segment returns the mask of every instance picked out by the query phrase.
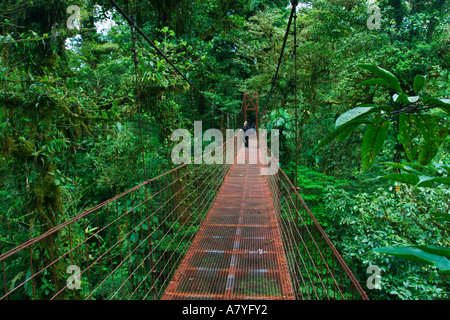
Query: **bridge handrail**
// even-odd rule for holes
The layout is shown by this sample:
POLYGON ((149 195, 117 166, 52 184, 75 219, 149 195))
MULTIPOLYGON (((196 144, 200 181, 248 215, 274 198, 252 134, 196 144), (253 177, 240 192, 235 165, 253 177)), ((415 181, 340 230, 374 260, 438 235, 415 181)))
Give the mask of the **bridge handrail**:
MULTIPOLYGON (((294 193, 296 197, 299 201, 301 205, 307 212, 315 227, 319 232, 322 237, 327 244, 330 249, 332 253, 336 258, 341 267, 344 271, 350 281, 352 285, 357 291, 360 296, 362 300, 368 300, 368 296, 359 283, 346 263, 323 229, 321 225, 311 211, 297 190, 297 187, 295 187, 285 172, 281 169, 279 161, 272 153, 270 149, 267 145, 267 141, 263 140, 258 142, 261 146, 261 143, 265 144, 270 160, 270 163, 275 162, 277 167, 278 172, 285 178, 288 183, 290 188, 294 193)), ((299 216, 299 208, 295 208, 299 216)), ((263 162, 268 164, 268 161, 263 162)), ((268 155, 263 155, 264 157, 268 155)))

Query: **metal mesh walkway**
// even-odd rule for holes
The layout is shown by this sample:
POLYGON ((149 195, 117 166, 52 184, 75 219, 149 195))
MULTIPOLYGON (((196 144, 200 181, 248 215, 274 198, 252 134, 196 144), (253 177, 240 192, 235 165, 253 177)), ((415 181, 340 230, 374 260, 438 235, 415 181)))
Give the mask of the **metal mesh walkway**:
POLYGON ((260 174, 262 163, 249 164, 249 152, 259 153, 255 142, 248 148, 241 147, 237 155, 237 161, 231 167, 213 205, 200 228, 198 233, 161 299, 293 299, 294 295, 285 255, 267 177, 260 174))

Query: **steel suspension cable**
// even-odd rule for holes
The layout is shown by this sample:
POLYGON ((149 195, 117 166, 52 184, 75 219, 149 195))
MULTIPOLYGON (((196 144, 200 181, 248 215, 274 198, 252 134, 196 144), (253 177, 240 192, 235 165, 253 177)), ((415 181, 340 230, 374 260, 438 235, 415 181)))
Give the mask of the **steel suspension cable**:
POLYGON ((133 52, 133 57, 135 69, 135 74, 136 96, 136 102, 138 110, 139 124, 140 134, 141 150, 142 154, 143 168, 144 180, 147 180, 145 160, 145 155, 143 139, 142 118, 141 113, 140 94, 140 90, 138 74, 138 64, 136 48, 136 36, 135 32, 136 24, 136 20, 134 16, 133 20, 133 24, 130 24, 132 38, 133 46, 132 50, 133 52))
MULTIPOLYGON (((295 93, 294 91, 295 101, 295 140, 296 138, 295 145, 295 178, 294 182, 296 188, 298 185, 298 176, 297 172, 298 168, 298 130, 298 90, 297 85, 298 87, 297 80, 297 46, 298 48, 297 39, 297 15, 295 11, 293 18, 294 20, 294 33, 293 31, 294 39, 294 46, 293 50, 294 56, 294 87, 295 93)), ((293 8, 296 8, 298 4, 298 0, 293 0, 291 1, 293 8)), ((297 205, 298 208, 298 202, 297 205)))
POLYGON ((297 0, 291 0, 292 7, 286 30, 284 37, 280 55, 278 61, 274 77, 272 79, 271 87, 265 104, 265 108, 267 108, 269 101, 270 103, 270 98, 276 82, 281 64, 285 48, 289 34, 290 29, 294 15, 295 15, 296 9, 298 2, 297 0))

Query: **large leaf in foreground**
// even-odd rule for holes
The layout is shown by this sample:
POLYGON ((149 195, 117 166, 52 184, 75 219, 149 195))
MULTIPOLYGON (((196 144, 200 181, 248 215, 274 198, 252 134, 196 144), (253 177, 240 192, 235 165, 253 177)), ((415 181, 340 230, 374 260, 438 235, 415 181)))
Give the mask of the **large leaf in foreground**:
POLYGON ((418 96, 407 96, 407 95, 403 93, 399 95, 398 94, 394 94, 393 97, 394 102, 406 104, 414 103, 418 101, 421 98, 418 96))
POLYGON ((416 126, 417 121, 415 115, 407 114, 400 114, 399 119, 399 140, 402 144, 409 160, 414 160, 416 156, 418 151, 418 147, 414 139, 418 136, 419 132, 416 126))
POLYGON ((390 125, 390 121, 386 121, 378 125, 368 125, 365 133, 363 138, 362 149, 362 165, 364 170, 368 170, 372 165, 376 156, 377 156, 381 149, 385 141, 390 125))
POLYGON ((360 83, 361 86, 366 85, 380 85, 389 86, 389 85, 385 80, 381 79, 368 79, 370 80, 366 80, 360 83))
POLYGON ((397 77, 395 76, 390 72, 375 65, 371 64, 363 64, 358 66, 362 68, 370 71, 376 74, 377 75, 386 82, 388 86, 395 90, 398 94, 403 93, 403 91, 400 86, 400 83, 397 77))
POLYGON ((383 162, 379 164, 387 165, 391 167, 407 171, 409 173, 394 173, 382 176, 382 178, 402 183, 405 183, 417 186, 426 187, 432 187, 436 183, 441 184, 445 184, 450 185, 450 178, 448 175, 450 168, 447 168, 448 166, 444 164, 432 164, 427 166, 423 166, 419 164, 415 163, 401 163, 383 162), (447 171, 447 176, 443 176, 444 172, 447 171))
POLYGON ((382 177, 382 178, 395 181, 397 182, 410 184, 415 185, 420 181, 418 176, 413 174, 405 173, 392 173, 394 174, 389 174, 382 177))
POLYGON ((372 250, 372 252, 391 255, 403 258, 412 261, 423 263, 437 267, 441 272, 450 274, 450 248, 427 246, 411 246, 399 247, 389 246, 387 247, 383 247, 377 248, 372 250))
POLYGON ((424 140, 421 146, 418 162, 422 165, 426 165, 430 163, 436 155, 440 147, 440 143, 439 128, 434 117, 430 115, 418 115, 417 120, 417 124, 420 131, 424 140))
POLYGON ((362 107, 357 107, 346 112, 339 117, 336 121, 336 128, 346 123, 365 116, 366 115, 372 110, 373 110, 373 106, 360 106, 362 107))
POLYGON ((419 176, 417 175, 406 173, 395 173, 393 174, 389 174, 382 177, 382 178, 398 182, 403 183, 409 184, 422 187, 432 187, 434 183, 445 184, 450 185, 450 178, 446 177, 433 177, 422 175, 419 176))
POLYGON ((414 90, 418 95, 421 90, 422 90, 425 85, 427 80, 427 76, 417 75, 414 80, 414 90))
POLYGON ((449 114, 450 114, 450 99, 437 98, 433 97, 423 97, 422 99, 425 104, 428 105, 434 106, 438 106, 449 114))
POLYGON ((315 152, 331 141, 336 138, 340 135, 344 134, 350 130, 354 130, 357 127, 362 124, 370 124, 371 122, 363 119, 359 121, 357 120, 347 122, 339 127, 327 136, 320 140, 318 146, 314 149, 314 153, 315 152))

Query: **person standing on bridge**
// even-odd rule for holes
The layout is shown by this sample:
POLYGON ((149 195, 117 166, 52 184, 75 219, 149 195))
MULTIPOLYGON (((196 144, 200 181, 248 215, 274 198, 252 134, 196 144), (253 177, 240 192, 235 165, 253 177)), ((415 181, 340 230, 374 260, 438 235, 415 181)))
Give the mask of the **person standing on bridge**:
POLYGON ((244 132, 245 146, 247 149, 248 147, 248 134, 246 134, 246 131, 249 130, 249 126, 247 124, 247 120, 246 122, 245 120, 244 125, 241 130, 245 131, 244 132))

